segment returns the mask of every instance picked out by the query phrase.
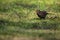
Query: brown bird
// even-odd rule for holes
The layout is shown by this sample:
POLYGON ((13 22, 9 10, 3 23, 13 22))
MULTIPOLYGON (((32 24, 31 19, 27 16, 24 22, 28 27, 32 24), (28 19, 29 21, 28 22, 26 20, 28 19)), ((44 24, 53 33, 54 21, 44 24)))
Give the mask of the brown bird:
POLYGON ((45 18, 48 13, 45 11, 36 10, 36 13, 40 19, 45 19, 45 18))

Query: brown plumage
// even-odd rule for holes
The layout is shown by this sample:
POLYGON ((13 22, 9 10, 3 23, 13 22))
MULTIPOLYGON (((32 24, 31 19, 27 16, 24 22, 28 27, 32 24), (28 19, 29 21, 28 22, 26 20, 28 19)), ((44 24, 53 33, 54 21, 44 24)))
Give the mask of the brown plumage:
POLYGON ((36 12, 39 18, 41 19, 45 19, 45 18, 48 13, 45 11, 36 10, 36 12))

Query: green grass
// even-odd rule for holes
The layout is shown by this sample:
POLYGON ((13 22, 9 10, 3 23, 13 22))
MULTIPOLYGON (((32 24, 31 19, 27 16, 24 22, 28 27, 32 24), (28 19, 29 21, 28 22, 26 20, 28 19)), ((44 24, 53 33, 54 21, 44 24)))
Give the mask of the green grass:
MULTIPOLYGON (((14 31, 16 30, 12 31, 4 32, 4 34, 0 33, 0 39, 1 39, 5 40, 3 39, 8 40, 8 38, 11 38, 9 40, 14 40, 12 39, 16 38, 17 35, 18 39, 22 37, 24 39, 26 36, 28 38, 32 37, 32 39, 33 40, 33 38, 34 36, 35 38, 34 39, 37 39, 37 38, 40 39, 41 37, 45 40, 49 40, 47 39, 52 40, 60 40, 59 36, 60 38, 60 33, 57 29, 56 31, 52 30, 36 30, 32 29, 34 30, 31 29, 27 30, 25 29, 21 30, 20 28, 20 31, 14 31), (12 33, 11 34, 11 32, 12 32, 12 33)), ((29 40, 31 39, 27 39, 29 40)))
MULTIPOLYGON (((55 35, 53 33, 51 33, 51 36, 50 36, 50 33, 45 33, 45 31, 43 31, 43 30, 46 30, 47 31, 47 30, 60 30, 60 3, 59 2, 60 2, 60 0, 39 0, 38 2, 37 0, 0 0, 0 21, 2 20, 4 22, 0 23, 1 25, 0 25, 0 33, 1 35, 14 35, 14 33, 17 33, 15 35, 19 34, 24 35, 25 34, 25 35, 28 35, 28 36, 31 35, 31 36, 37 36, 39 37, 41 36, 45 38, 45 37, 48 37, 48 39, 45 40, 49 40, 50 39, 50 40, 53 40, 53 38, 52 37, 55 35), (38 16, 36 15, 36 12, 35 13, 36 9, 39 9, 39 10, 45 10, 50 14, 47 15, 45 20, 39 19, 38 16), (56 16, 57 18, 55 18, 56 16), (31 30, 29 30, 30 28, 31 30), (38 31, 36 32, 36 30, 38 31), (41 32, 40 30, 42 30, 41 32), (50 36, 49 38, 48 36, 50 36), (35 29, 37 29, 35 30, 35 29), (41 35, 39 36, 39 35, 41 35), (33 30, 34 29, 34 30, 33 30), (22 30, 22 31, 21 31, 22 30), (32 30, 33 30, 33 31, 32 30), (52 38, 52 39, 51 38, 52 38)), ((58 37, 60 34, 58 33, 55 34, 57 36, 56 38, 58 38, 57 40, 60 38, 58 37)), ((50 32, 50 31, 49 32, 50 32)))

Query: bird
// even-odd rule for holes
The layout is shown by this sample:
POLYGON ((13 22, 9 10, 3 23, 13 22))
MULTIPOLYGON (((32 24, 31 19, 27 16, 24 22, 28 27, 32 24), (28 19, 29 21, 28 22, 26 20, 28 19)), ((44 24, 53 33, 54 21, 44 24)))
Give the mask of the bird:
POLYGON ((36 10, 36 12, 37 16, 41 19, 45 19, 45 18, 48 13, 45 11, 36 10))

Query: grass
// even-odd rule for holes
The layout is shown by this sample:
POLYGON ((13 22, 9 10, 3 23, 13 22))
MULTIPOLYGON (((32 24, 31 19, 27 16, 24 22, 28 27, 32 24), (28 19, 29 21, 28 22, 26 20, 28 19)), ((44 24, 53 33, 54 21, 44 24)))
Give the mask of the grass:
POLYGON ((3 34, 0 33, 1 36, 0 39, 4 39, 8 40, 9 37, 10 39, 11 40, 15 39, 13 38, 21 39, 21 36, 23 40, 27 40, 24 38, 28 38, 26 39, 30 40, 32 36, 32 40, 34 39, 38 40, 37 39, 41 40, 39 39, 41 38, 45 40, 49 40, 47 39, 51 40, 55 40, 53 39, 58 40, 60 40, 60 37, 59 39, 60 36, 59 36, 60 32, 56 30, 54 33, 54 30, 32 30, 30 29, 28 30, 24 29, 26 30, 21 30, 16 32, 12 31, 14 32, 10 31, 13 33, 11 34, 12 33, 8 34, 10 32, 3 34), (57 34, 58 34, 58 35, 57 36, 57 34), (5 37, 6 37, 6 38, 5 39, 5 37))
POLYGON ((12 35, 14 36, 15 34, 16 36, 21 34, 21 35, 25 36, 23 35, 28 36, 32 36, 33 37, 34 35, 35 38, 32 38, 32 40, 36 38, 38 36, 38 39, 35 40, 37 40, 41 37, 43 37, 43 40, 45 38, 47 40, 55 40, 53 39, 58 40, 60 40, 59 38, 60 36, 59 37, 60 33, 59 35, 60 32, 57 32, 56 33, 56 34, 55 34, 54 33, 55 31, 53 32, 49 32, 52 30, 56 30, 59 31, 60 29, 60 2, 59 4, 60 0, 38 0, 40 1, 34 0, 0 0, 0 33, 1 36, 0 37, 1 40, 4 40, 6 38, 4 37, 8 35, 9 35, 6 40, 8 40, 9 36, 12 35), (44 20, 38 18, 35 11, 36 9, 45 10, 49 13, 46 17, 46 19, 44 20), (3 39, 2 37, 3 36, 4 36, 3 39), (56 39, 55 36, 56 35, 56 39), (4 22, 1 22, 2 21, 4 22))

